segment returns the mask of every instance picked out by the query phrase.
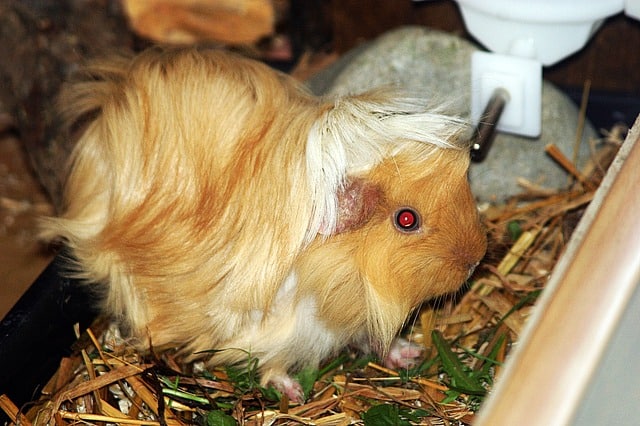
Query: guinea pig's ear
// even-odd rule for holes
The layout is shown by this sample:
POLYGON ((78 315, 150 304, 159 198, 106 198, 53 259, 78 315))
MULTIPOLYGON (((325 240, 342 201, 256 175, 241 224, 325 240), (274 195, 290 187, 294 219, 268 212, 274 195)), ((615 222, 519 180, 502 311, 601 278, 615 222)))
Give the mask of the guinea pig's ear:
POLYGON ((409 140, 441 148, 454 148, 463 125, 460 120, 427 110, 423 100, 400 96, 389 91, 374 91, 357 95, 338 97, 322 105, 320 113, 310 128, 305 149, 307 178, 311 193, 312 213, 305 237, 306 242, 312 241, 318 233, 329 235, 359 226, 369 220, 370 208, 373 204, 371 195, 377 191, 359 189, 353 193, 369 194, 355 197, 348 195, 355 181, 348 181, 350 175, 365 173, 387 156, 400 151, 404 143, 409 140))
POLYGON ((320 228, 319 233, 326 236, 332 235, 359 228, 369 221, 375 210, 381 197, 381 192, 379 187, 361 178, 348 178, 344 185, 340 187, 336 194, 337 200, 337 209, 335 218, 323 221, 320 228), (335 223, 334 227, 327 226, 330 223, 335 223))

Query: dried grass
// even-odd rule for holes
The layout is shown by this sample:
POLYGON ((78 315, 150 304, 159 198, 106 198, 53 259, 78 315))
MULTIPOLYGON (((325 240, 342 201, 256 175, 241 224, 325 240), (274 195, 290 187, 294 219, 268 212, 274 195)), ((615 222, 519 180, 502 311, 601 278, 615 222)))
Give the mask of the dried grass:
POLYGON ((487 206, 484 212, 490 243, 489 254, 477 270, 470 287, 459 295, 423 308, 406 332, 411 339, 424 345, 426 357, 421 367, 410 371, 393 371, 346 352, 318 377, 314 377, 313 389, 307 402, 301 405, 291 405, 285 400, 273 400, 268 392, 251 383, 240 383, 237 374, 221 368, 209 373, 182 375, 170 358, 144 357, 131 351, 122 341, 108 342, 113 335, 96 327, 97 339, 89 329, 85 343, 74 356, 63 360, 59 370, 44 390, 41 400, 25 412, 21 412, 4 396, 0 396, 0 408, 19 424, 121 424, 144 425, 226 424, 232 417, 240 424, 288 424, 343 425, 362 422, 375 406, 395 406, 393 413, 406 424, 448 425, 473 423, 474 414, 491 386, 512 346, 516 344, 535 303, 567 241, 623 139, 623 129, 615 128, 594 149, 593 162, 581 172, 553 146, 546 151, 577 181, 567 191, 550 191, 525 182, 523 195, 502 206, 487 206))

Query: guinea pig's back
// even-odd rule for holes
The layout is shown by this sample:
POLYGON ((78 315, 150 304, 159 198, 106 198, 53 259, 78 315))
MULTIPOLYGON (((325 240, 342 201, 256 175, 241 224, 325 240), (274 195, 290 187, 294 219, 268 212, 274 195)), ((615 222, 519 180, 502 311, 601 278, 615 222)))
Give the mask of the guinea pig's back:
POLYGON ((98 67, 97 76, 69 88, 67 109, 73 110, 75 98, 78 115, 69 114, 71 121, 88 115, 90 120, 75 149, 65 189, 66 206, 62 217, 44 221, 44 235, 66 241, 78 263, 76 274, 90 282, 107 286, 106 310, 122 319, 139 335, 147 334, 158 348, 209 334, 208 346, 236 332, 247 312, 268 306, 306 235, 311 209, 304 166, 305 136, 315 116, 308 113, 316 105, 294 83, 264 66, 225 52, 201 52, 194 49, 164 50, 152 49, 130 62, 98 67))

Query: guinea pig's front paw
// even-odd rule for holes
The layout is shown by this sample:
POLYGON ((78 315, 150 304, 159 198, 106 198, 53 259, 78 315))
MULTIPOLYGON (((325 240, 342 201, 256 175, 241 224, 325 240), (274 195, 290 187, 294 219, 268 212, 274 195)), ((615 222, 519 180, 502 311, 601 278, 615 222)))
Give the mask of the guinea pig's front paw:
POLYGON ((398 369, 407 369, 415 366, 420 362, 423 352, 423 347, 419 345, 402 338, 397 337, 393 342, 384 360, 384 364, 387 368, 398 369))
POLYGON ((277 375, 272 375, 269 379, 267 383, 271 385, 282 394, 287 396, 290 401, 292 402, 301 404, 304 403, 304 392, 300 384, 296 380, 285 374, 279 374, 277 375))

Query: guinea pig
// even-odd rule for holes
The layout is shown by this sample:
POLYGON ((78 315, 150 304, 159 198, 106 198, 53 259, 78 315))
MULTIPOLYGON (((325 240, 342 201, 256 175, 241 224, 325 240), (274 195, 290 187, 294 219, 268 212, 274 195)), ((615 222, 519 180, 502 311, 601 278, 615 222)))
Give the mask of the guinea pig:
POLYGON ((468 182, 469 149, 463 121, 427 108, 424 101, 386 90, 330 99, 314 97, 290 77, 260 63, 225 51, 188 48, 152 48, 133 58, 95 64, 65 90, 61 103, 70 126, 84 128, 73 151, 64 190, 64 210, 59 217, 45 219, 42 232, 49 239, 60 239, 70 251, 75 262, 72 273, 103 294, 104 311, 121 322, 140 349, 175 350, 184 362, 202 360, 209 366, 247 361, 247 353, 258 359, 262 384, 272 384, 297 402, 303 399, 300 387, 289 375, 302 367, 316 367, 324 359, 350 344, 385 355, 410 312, 424 301, 459 289, 484 255, 487 241, 468 182))

